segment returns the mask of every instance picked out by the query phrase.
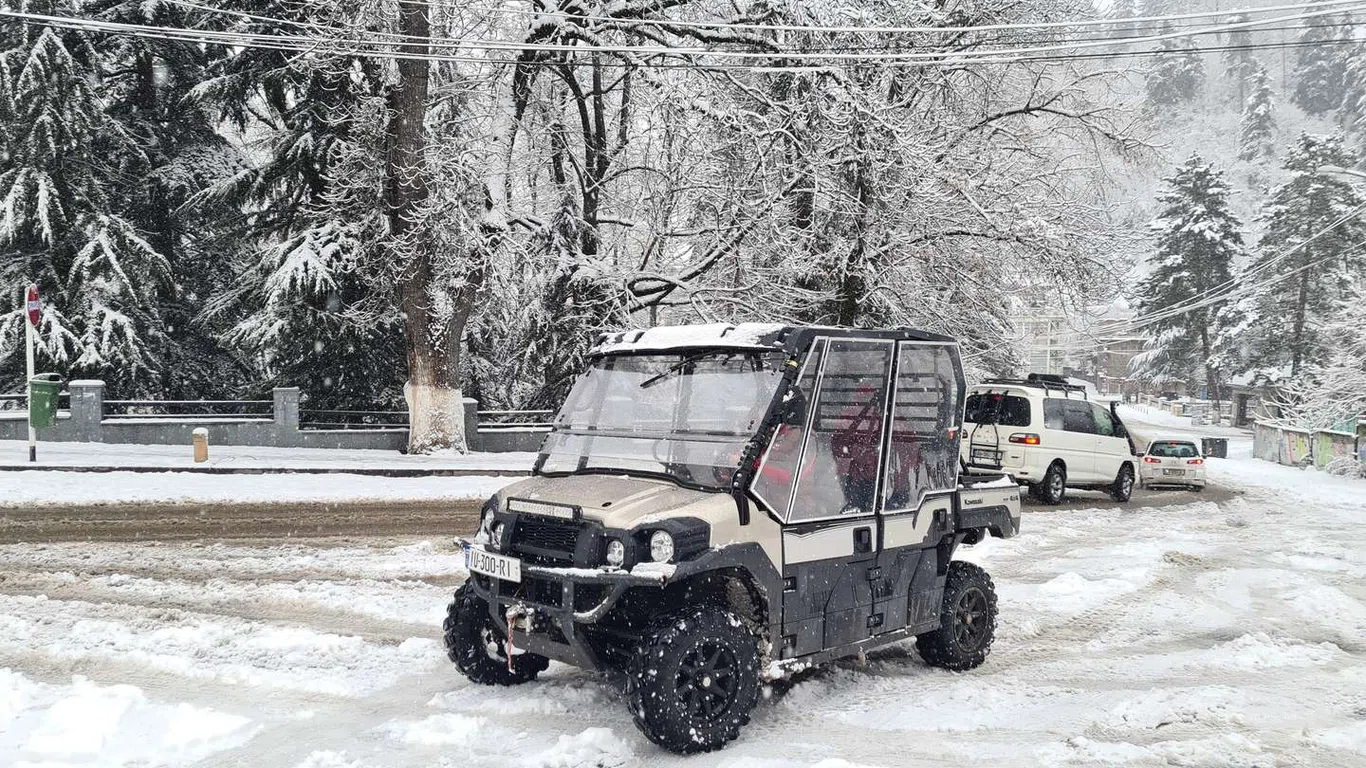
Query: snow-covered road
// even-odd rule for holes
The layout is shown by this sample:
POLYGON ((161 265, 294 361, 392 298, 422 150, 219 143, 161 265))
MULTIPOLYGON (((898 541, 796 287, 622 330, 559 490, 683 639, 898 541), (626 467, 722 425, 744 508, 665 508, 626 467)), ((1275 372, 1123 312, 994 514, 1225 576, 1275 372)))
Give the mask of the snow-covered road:
POLYGON ((1006 765, 1366 766, 1366 484, 1240 458, 1210 463, 1213 481, 1244 492, 1215 504, 1189 493, 1179 505, 1122 507, 1097 500, 1093 508, 1029 509, 1021 536, 963 551, 992 571, 1002 597, 999 641, 985 666, 966 675, 930 670, 905 645, 817 671, 763 701, 750 728, 726 751, 685 760, 662 754, 636 732, 610 682, 555 664, 539 682, 512 690, 470 686, 447 663, 436 638, 445 600, 465 574, 449 541, 375 538, 284 543, 73 543, 0 546, 0 765, 343 766, 727 766, 749 768, 994 764, 1006 765))

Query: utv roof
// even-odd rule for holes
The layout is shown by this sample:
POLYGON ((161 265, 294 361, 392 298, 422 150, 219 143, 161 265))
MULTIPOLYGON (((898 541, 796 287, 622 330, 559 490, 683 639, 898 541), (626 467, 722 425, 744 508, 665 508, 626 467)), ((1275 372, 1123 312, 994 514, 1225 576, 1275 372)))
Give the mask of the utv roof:
POLYGON ((822 326, 796 326, 759 323, 664 326, 646 329, 601 334, 590 355, 623 354, 695 349, 767 350, 797 352, 806 348, 815 337, 860 338, 901 341, 927 341, 941 343, 956 343, 950 337, 908 329, 869 330, 822 326))

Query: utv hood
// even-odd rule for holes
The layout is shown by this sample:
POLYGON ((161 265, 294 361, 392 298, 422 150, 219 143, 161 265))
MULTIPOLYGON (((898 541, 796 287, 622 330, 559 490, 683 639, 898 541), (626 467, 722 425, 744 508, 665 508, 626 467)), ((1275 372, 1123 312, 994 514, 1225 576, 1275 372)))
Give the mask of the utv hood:
POLYGON ((514 483, 498 493, 497 502, 504 508, 508 499, 520 499, 578 507, 585 519, 595 520, 610 528, 630 529, 648 517, 677 516, 687 507, 694 516, 709 517, 703 511, 727 506, 733 515, 734 503, 723 493, 686 489, 668 481, 602 474, 586 474, 561 477, 534 477, 514 483), (725 500, 725 505, 718 505, 716 500, 725 500))

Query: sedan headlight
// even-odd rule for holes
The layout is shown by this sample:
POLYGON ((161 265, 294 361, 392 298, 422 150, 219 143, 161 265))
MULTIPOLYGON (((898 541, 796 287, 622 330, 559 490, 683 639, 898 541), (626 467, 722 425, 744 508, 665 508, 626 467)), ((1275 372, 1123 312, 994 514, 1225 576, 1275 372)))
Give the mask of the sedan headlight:
POLYGON ((610 567, 619 568, 624 564, 625 558, 625 546, 620 540, 614 539, 609 539, 606 551, 606 562, 610 567))
POLYGON ((650 543, 650 547, 651 557, 654 562, 664 563, 672 560, 675 553, 674 541, 672 536, 666 531, 657 531, 651 536, 650 543))

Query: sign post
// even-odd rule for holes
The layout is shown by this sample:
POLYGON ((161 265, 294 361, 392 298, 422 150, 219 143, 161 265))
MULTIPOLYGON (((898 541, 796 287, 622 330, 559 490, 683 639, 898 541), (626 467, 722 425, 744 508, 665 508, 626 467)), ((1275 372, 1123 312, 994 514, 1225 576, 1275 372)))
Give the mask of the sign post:
POLYGON ((33 423, 33 413, 34 401, 32 389, 32 381, 35 375, 35 352, 36 330, 41 314, 41 303, 37 284, 29 284, 26 293, 26 312, 28 321, 26 325, 26 334, 27 390, 28 394, 27 401, 29 416, 28 436, 29 440, 29 462, 36 462, 36 429, 33 423))

